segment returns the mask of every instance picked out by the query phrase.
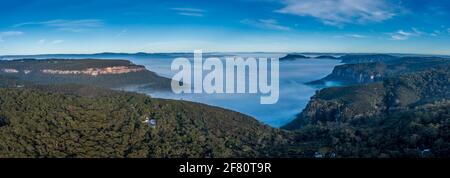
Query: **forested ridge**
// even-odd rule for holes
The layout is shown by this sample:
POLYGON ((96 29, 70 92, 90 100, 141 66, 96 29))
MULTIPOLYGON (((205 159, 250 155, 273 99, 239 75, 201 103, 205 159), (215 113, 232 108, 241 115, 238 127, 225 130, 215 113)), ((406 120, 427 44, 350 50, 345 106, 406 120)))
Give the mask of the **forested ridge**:
POLYGON ((24 82, 30 82, 35 84, 48 85, 73 84, 85 85, 109 88, 118 88, 131 85, 144 86, 149 89, 156 90, 170 90, 170 79, 159 76, 155 73, 147 70, 142 66, 134 64, 127 60, 115 60, 93 59, 40 59, 18 59, 16 60, 0 60, 0 75, 3 77, 8 77, 18 79, 24 82), (75 71, 98 70, 106 70, 114 67, 122 67, 134 69, 138 68, 143 70, 132 72, 116 74, 92 75, 87 75, 82 73, 76 74, 72 73, 66 74, 54 74, 48 72, 60 71, 71 72, 75 71))
POLYGON ((79 94, 73 94, 43 91, 39 89, 32 89, 2 88, 0 92, 0 157, 261 157, 264 149, 269 149, 271 145, 286 142, 281 131, 261 124, 254 119, 238 113, 214 107, 189 102, 154 99, 138 94, 113 91, 109 93, 102 92, 97 96, 86 97, 79 94), (157 120, 155 126, 151 126, 144 122, 147 117, 157 120))
POLYGON ((449 157, 450 153, 450 65, 443 63, 443 65, 431 67, 423 70, 401 74, 397 76, 387 78, 379 82, 341 87, 332 87, 318 91, 303 111, 299 114, 295 120, 282 128, 296 131, 299 137, 297 143, 305 143, 310 142, 315 144, 319 155, 343 157, 449 157))

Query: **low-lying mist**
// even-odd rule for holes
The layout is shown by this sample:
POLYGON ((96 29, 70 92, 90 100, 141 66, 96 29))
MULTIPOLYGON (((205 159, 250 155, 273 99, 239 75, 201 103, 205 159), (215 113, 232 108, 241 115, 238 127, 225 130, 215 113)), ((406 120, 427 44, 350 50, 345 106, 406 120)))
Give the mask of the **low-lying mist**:
MULTIPOLYGON (((275 127, 279 127, 294 119, 296 115, 304 109, 310 98, 319 88, 315 88, 304 84, 304 83, 322 78, 332 72, 333 67, 341 63, 337 60, 327 59, 301 59, 293 61, 280 61, 280 95, 277 104, 265 105, 260 104, 260 94, 183 94, 179 95, 171 92, 158 92, 135 87, 126 88, 126 90, 149 94, 153 97, 158 98, 174 99, 191 101, 226 108, 252 116, 262 122, 275 127)), ((134 63, 146 66, 146 68, 162 76, 170 78, 178 71, 171 71, 170 67, 172 59, 168 57, 153 59, 137 58, 131 59, 134 63)), ((252 54, 240 55, 238 56, 246 57, 250 56, 255 57, 280 57, 280 54, 258 54, 252 54)), ((192 56, 185 56, 188 58, 192 58, 192 56)))

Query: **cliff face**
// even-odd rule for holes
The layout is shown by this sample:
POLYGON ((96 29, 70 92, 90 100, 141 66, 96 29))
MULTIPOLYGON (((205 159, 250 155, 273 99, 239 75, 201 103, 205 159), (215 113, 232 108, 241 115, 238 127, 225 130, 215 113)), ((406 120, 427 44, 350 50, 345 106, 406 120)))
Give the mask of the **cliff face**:
POLYGON ((381 62, 359 63, 351 64, 347 64, 336 66, 331 74, 322 79, 315 81, 310 82, 307 84, 318 85, 322 85, 328 82, 335 82, 340 83, 344 85, 361 84, 377 82, 382 81, 387 78, 389 78, 405 74, 427 70, 431 68, 435 68, 440 66, 444 66, 450 64, 450 59, 434 58, 406 57, 402 58, 398 58, 397 60, 390 60, 381 62))
POLYGON ((6 73, 19 73, 19 71, 15 69, 7 68, 5 68, 0 70, 3 72, 6 73))
POLYGON ((311 82, 308 84, 315 84, 319 85, 324 83, 328 81, 332 81, 337 82, 344 84, 353 84, 366 83, 370 83, 383 80, 387 75, 386 71, 387 65, 380 62, 374 63, 350 64, 341 65, 334 68, 332 73, 324 78, 323 79, 311 82))
POLYGON ((137 65, 133 64, 129 61, 123 60, 110 60, 88 59, 79 59, 75 60, 57 59, 38 60, 30 59, 20 59, 22 60, 0 61, 0 75, 15 77, 21 80, 32 82, 36 84, 50 85, 57 84, 74 84, 89 85, 110 88, 124 87, 130 85, 144 85, 151 89, 160 90, 170 90, 170 79, 161 77, 150 71, 146 70, 144 66, 137 65))
POLYGON ((284 129, 295 130, 301 143, 309 143, 315 145, 315 152, 321 155, 337 155, 337 157, 388 157, 395 158, 402 157, 415 158, 432 157, 449 158, 450 136, 449 132, 450 126, 450 65, 446 67, 439 67, 425 71, 406 74, 374 83, 344 87, 328 88, 317 93, 304 110, 295 120, 283 127, 284 129))
POLYGON ((112 74, 123 74, 127 73, 145 71, 145 67, 139 66, 134 67, 124 66, 113 66, 115 67, 97 68, 88 68, 84 70, 61 70, 45 69, 40 71, 43 73, 49 74, 70 75, 82 75, 80 74, 94 76, 112 74))
MULTIPOLYGON (((141 66, 112 66, 114 67, 96 68, 88 68, 80 70, 66 70, 48 69, 44 69, 36 71, 39 72, 46 74, 63 75, 83 75, 96 76, 100 75, 117 74, 124 74, 133 72, 137 72, 146 71, 145 67, 141 66)), ((21 73, 25 74, 29 74, 34 71, 32 70, 21 70, 10 68, 4 68, 0 70, 4 73, 11 74, 16 74, 21 73)))
POLYGON ((384 103, 386 95, 383 83, 375 83, 370 85, 362 86, 338 87, 327 88, 317 92, 311 99, 304 110, 299 114, 295 120, 283 127, 284 129, 293 130, 298 129, 308 124, 316 124, 320 122, 324 123, 329 122, 344 123, 354 121, 360 119, 368 118, 384 114, 388 107, 384 103))
POLYGON ((404 157, 412 158, 429 157, 437 157, 446 158, 450 156, 449 146, 450 110, 450 64, 448 59, 415 57, 404 57, 396 60, 357 64, 348 64, 336 67, 332 74, 319 82, 323 82, 327 80, 340 81, 350 86, 326 88, 317 92, 311 99, 306 108, 291 122, 281 128, 296 131, 299 145, 309 145, 313 150, 311 155, 317 154, 327 157, 404 157))

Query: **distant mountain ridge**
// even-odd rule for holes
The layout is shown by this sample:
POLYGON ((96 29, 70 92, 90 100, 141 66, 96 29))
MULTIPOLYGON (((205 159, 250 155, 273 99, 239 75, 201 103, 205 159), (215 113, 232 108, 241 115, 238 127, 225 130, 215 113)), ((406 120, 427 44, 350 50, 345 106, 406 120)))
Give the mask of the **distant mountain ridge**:
POLYGON ((301 59, 339 59, 339 57, 337 57, 330 55, 321 55, 313 57, 312 56, 308 56, 301 54, 288 54, 285 56, 280 58, 279 60, 282 61, 291 61, 301 59))
POLYGON ((298 54, 287 54, 287 55, 279 59, 281 61, 295 60, 300 59, 308 59, 312 58, 304 55, 298 54))
POLYGON ((280 59, 280 61, 287 60, 285 61, 300 59, 332 59, 341 60, 342 63, 349 64, 363 63, 378 62, 387 62, 396 60, 402 58, 443 58, 450 59, 450 56, 446 55, 429 55, 407 54, 356 54, 348 53, 350 54, 342 53, 333 54, 323 53, 289 53, 280 59))

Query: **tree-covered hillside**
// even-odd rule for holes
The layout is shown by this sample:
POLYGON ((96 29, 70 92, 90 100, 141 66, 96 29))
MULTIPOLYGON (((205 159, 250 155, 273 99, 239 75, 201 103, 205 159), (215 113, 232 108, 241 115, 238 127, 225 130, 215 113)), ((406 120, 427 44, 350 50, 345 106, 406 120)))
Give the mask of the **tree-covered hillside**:
MULTIPOLYGON (((406 74, 386 79, 381 82, 343 87, 334 87, 321 90, 314 96, 302 113, 293 121, 282 128, 294 130, 298 133, 297 143, 308 144, 320 154, 329 156, 333 155, 339 157, 449 157, 450 153, 450 64, 424 71, 406 74)), ((305 150, 300 149, 300 153, 304 153, 305 150)))
POLYGON ((254 119, 238 113, 214 107, 189 102, 154 99, 138 94, 112 91, 108 92, 99 90, 98 95, 86 97, 81 93, 70 94, 64 89, 65 93, 44 91, 40 89, 17 88, 3 89, 0 92, 0 157, 261 157, 271 146, 286 142, 282 132, 261 124, 254 119), (156 125, 149 125, 145 119, 151 119, 156 121, 156 125))
POLYGON ((132 85, 146 86, 148 88, 156 90, 170 90, 170 79, 158 76, 156 73, 146 70, 143 66, 136 65, 126 60, 112 60, 90 59, 47 59, 43 60, 29 59, 21 59, 17 60, 0 60, 0 75, 7 77, 13 77, 21 80, 43 85, 72 84, 77 84, 111 88, 122 87, 132 85), (73 72, 90 71, 98 72, 103 70, 110 73, 100 75, 88 75, 84 73, 75 73, 73 72), (125 71, 115 70, 124 73, 113 74, 109 74, 115 71, 107 71, 114 67, 125 67, 125 71), (50 73, 56 71, 68 72, 68 74, 50 73), (126 68, 137 70, 132 72, 126 72, 126 68))

